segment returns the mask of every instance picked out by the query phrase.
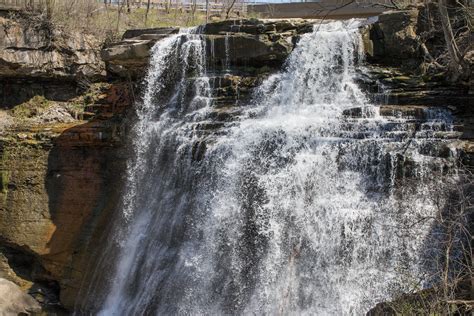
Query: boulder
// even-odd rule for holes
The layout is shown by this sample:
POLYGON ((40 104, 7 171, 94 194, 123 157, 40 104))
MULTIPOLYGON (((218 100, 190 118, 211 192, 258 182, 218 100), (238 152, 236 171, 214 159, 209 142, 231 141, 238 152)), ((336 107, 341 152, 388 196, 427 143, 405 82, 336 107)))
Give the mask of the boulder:
POLYGON ((409 66, 421 62, 421 56, 419 48, 419 42, 416 35, 418 16, 419 10, 408 10, 406 11, 391 11, 381 14, 376 22, 367 27, 363 33, 364 44, 367 55, 374 60, 381 61, 399 66, 402 63, 407 63, 409 66))
POLYGON ((153 45, 153 42, 149 40, 135 40, 131 41, 125 41, 109 47, 101 51, 101 55, 102 59, 106 62, 128 61, 133 62, 138 62, 140 63, 143 59, 147 60, 150 55, 150 50, 153 45))
POLYGON ((0 277, 0 315, 9 316, 24 315, 28 315, 41 312, 41 307, 37 301, 32 297, 30 295, 26 294, 14 283, 0 277))
POLYGON ((102 50, 101 55, 102 59, 106 62, 108 72, 125 78, 129 76, 136 77, 144 74, 149 61, 150 51, 156 41, 150 40, 127 40, 115 44, 102 50))

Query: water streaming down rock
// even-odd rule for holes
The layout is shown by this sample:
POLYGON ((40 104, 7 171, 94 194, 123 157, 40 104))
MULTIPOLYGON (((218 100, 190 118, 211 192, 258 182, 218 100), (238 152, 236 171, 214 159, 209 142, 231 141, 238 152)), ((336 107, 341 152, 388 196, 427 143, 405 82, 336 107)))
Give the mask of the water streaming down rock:
POLYGON ((124 210, 124 226, 117 237, 122 239, 112 280, 106 287, 105 299, 98 295, 97 302, 102 315, 171 314, 306 314, 327 315, 364 313, 376 301, 387 298, 411 282, 424 280, 423 254, 430 229, 429 221, 414 225, 421 217, 434 214, 436 208, 426 188, 437 183, 426 173, 448 163, 449 159, 434 158, 424 152, 428 144, 442 142, 433 138, 436 131, 449 129, 449 119, 442 112, 427 118, 426 123, 415 125, 405 118, 383 119, 356 83, 356 61, 360 59, 358 21, 323 23, 311 33, 303 35, 288 60, 284 71, 270 76, 256 92, 253 104, 248 106, 237 124, 227 126, 225 135, 208 138, 204 155, 202 135, 196 127, 212 109, 210 80, 206 73, 205 42, 199 34, 178 34, 157 43, 153 51, 143 106, 139 110, 139 120, 135 128, 135 158, 130 164, 124 210), (398 185, 397 181, 404 177, 412 179, 412 185, 398 185), (419 135, 407 142, 405 136, 411 133, 419 135))
POLYGON ((133 130, 135 156, 128 166, 123 211, 123 222, 125 227, 119 227, 116 238, 120 244, 115 273, 99 314, 135 314, 147 308, 149 303, 155 300, 155 293, 149 287, 156 287, 166 276, 159 272, 161 262, 169 260, 173 262, 177 256, 172 247, 165 242, 157 244, 157 240, 168 240, 179 239, 182 232, 181 224, 193 199, 187 200, 188 196, 192 194, 193 181, 192 166, 186 164, 186 159, 180 158, 189 156, 194 148, 186 146, 193 143, 192 122, 200 119, 210 104, 210 95, 209 79, 206 75, 205 43, 200 36, 192 31, 175 35, 161 41, 154 47, 143 104, 138 108, 138 121, 133 130), (156 254, 160 257, 155 265, 156 254), (192 82, 186 79, 193 76, 192 82), (170 221, 176 224, 171 226, 170 221))

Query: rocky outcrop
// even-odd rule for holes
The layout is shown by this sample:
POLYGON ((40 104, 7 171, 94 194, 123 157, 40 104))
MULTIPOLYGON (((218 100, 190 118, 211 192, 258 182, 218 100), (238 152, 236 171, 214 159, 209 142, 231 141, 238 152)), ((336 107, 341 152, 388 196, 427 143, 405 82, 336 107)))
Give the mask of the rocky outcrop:
POLYGON ((293 48, 292 35, 291 31, 286 35, 276 35, 272 36, 268 34, 253 35, 245 33, 231 33, 223 35, 206 35, 206 46, 208 55, 215 61, 222 61, 230 63, 233 65, 242 65, 259 66, 264 65, 277 66, 281 64, 291 52, 293 48))
POLYGON ((131 77, 135 78, 144 75, 150 58, 150 51, 156 41, 148 39, 146 40, 128 40, 110 45, 107 49, 102 50, 101 57, 106 62, 108 71, 112 76, 117 75, 124 78, 131 77))
POLYGON ((38 18, 34 19, 18 18, 14 20, 0 17, 0 105, 4 107, 19 104, 26 101, 36 95, 42 95, 51 100, 65 101, 76 96, 83 82, 93 82, 104 79, 105 74, 104 62, 100 59, 99 49, 100 44, 95 38, 86 34, 65 32, 53 27, 48 23, 38 18), (68 81, 67 86, 64 81, 68 81))
MULTIPOLYGON (((426 32, 428 26, 426 6, 403 11, 391 11, 381 14, 374 22, 362 28, 362 35, 368 64, 360 74, 360 82, 372 96, 372 101, 377 104, 381 104, 381 114, 390 112, 397 113, 428 113, 431 108, 434 112, 438 108, 445 109, 453 116, 454 130, 449 134, 449 138, 458 139, 456 146, 463 154, 464 163, 472 166, 474 161, 474 147, 472 141, 474 137, 474 119, 472 115, 471 103, 472 86, 461 83, 454 84, 447 80, 447 75, 442 73, 433 73, 426 69, 426 57, 423 50, 423 45, 433 52, 444 44, 420 39, 427 37, 426 32)), ((437 35, 442 38, 442 34, 437 35)))
POLYGON ((4 279, 0 278, 0 314, 5 316, 28 315, 41 312, 41 308, 37 301, 32 297, 26 294, 14 283, 4 279))
POLYGON ((117 84, 113 85, 101 84, 100 87, 92 88, 85 94, 69 102, 41 101, 37 98, 7 111, 1 110, 4 121, 10 122, 0 130, 0 242, 0 276, 19 284, 25 291, 32 292, 47 310, 60 304, 72 309, 87 264, 98 242, 103 222, 112 216, 112 211, 120 199, 121 175, 124 170, 127 152, 124 146, 126 120, 125 112, 132 102, 127 85, 117 84))
POLYGON ((443 296, 441 288, 431 288, 422 290, 412 293, 402 295, 391 301, 379 303, 367 312, 366 316, 386 316, 409 315, 444 315, 448 314, 455 315, 471 315, 474 307, 474 303, 470 291, 474 280, 471 276, 471 280, 467 279, 459 280, 457 286, 449 289, 458 298, 455 300, 439 300, 443 296))
POLYGON ((387 12, 380 15, 375 23, 369 25, 368 32, 364 36, 366 37, 365 48, 371 61, 379 62, 392 65, 417 67, 420 61, 421 55, 419 47, 420 44, 416 34, 419 10, 415 9, 406 11, 397 11, 387 12))
POLYGON ((15 78, 68 79, 72 80, 82 76, 92 80, 102 79, 104 68, 97 49, 100 45, 94 37, 80 33, 68 33, 52 28, 49 24, 39 21, 13 20, 0 17, 0 76, 4 77, 15 78))
POLYGON ((472 91, 472 72, 474 68, 474 51, 472 47, 472 35, 469 31, 469 23, 464 11, 455 5, 448 7, 448 14, 452 21, 452 26, 456 34, 456 45, 463 56, 462 76, 453 77, 453 73, 448 66, 450 57, 447 51, 439 8, 436 0, 431 2, 410 7, 406 10, 385 12, 377 17, 375 22, 367 26, 363 35, 369 62, 392 66, 413 73, 426 75, 430 80, 439 81, 436 76, 454 80, 459 85, 466 87, 472 91))
MULTIPOLYGON (((312 30, 312 23, 304 20, 280 21, 264 21, 252 19, 248 20, 231 20, 213 23, 197 28, 196 32, 206 39, 206 51, 210 65, 220 65, 228 63, 235 67, 243 66, 260 68, 265 66, 277 68, 281 66, 286 58, 292 51, 299 35, 312 30)), ((156 41, 170 34, 175 34, 178 29, 162 28, 163 29, 135 30, 126 33, 121 42, 115 43, 102 50, 102 57, 106 64, 110 75, 115 76, 138 78, 142 77, 149 62, 150 50, 156 41)))

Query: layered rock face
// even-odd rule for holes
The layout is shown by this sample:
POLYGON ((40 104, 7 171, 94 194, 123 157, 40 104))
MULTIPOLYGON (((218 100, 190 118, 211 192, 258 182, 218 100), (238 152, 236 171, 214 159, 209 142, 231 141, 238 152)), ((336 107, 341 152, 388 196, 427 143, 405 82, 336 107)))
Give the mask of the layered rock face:
POLYGON ((98 82, 105 79, 105 68, 100 56, 99 42, 93 38, 79 33, 69 34, 26 19, 13 20, 0 17, 0 153, 1 157, 0 170, 1 179, 0 198, 0 276, 16 283, 26 292, 30 293, 48 310, 60 303, 69 308, 73 306, 85 265, 94 248, 86 248, 97 243, 96 233, 119 200, 121 173, 124 169, 125 154, 123 148, 125 129, 124 113, 131 104, 129 84, 98 82))
MULTIPOLYGON (((373 101, 381 105, 381 115, 394 116, 404 116, 422 120, 425 118, 427 111, 440 109, 444 109, 452 114, 454 122, 454 130, 441 136, 445 138, 451 138, 455 147, 461 149, 464 165, 473 166, 474 149, 472 141, 474 134, 474 120, 472 114, 472 87, 469 83, 469 79, 464 84, 453 84, 448 81, 447 75, 434 75, 426 70, 424 44, 420 38, 428 28, 426 8, 422 8, 405 11, 388 12, 380 15, 376 22, 365 27, 362 32, 367 61, 366 72, 361 74, 361 84, 365 85, 373 97, 373 101)), ((439 48, 439 42, 429 43, 431 51, 439 48)), ((472 69, 474 68, 473 59, 466 59, 472 69)), ((442 33, 436 35, 442 38, 442 33)))
MULTIPOLYGON (((216 70, 228 63, 231 67, 257 68, 261 69, 265 67, 279 68, 293 49, 299 34, 312 31, 313 22, 305 20, 300 20, 269 22, 258 20, 229 20, 198 27, 192 31, 202 35, 206 40, 206 53, 209 65, 216 70)), ((144 75, 150 56, 150 49, 156 41, 169 34, 176 34, 179 29, 163 29, 135 30, 124 34, 123 40, 106 48, 102 52, 102 57, 106 64, 110 74, 124 77, 129 76, 136 78, 144 75)))
POLYGON ((73 97, 77 93, 78 81, 95 81, 103 79, 105 74, 104 67, 99 55, 98 49, 99 43, 94 37, 80 33, 67 33, 53 27, 45 21, 26 18, 11 19, 0 17, 0 71, 1 75, 0 86, 0 99, 3 104, 15 105, 23 102, 36 95, 45 95, 52 99, 64 101, 73 97), (70 83, 66 86, 65 81, 70 83))
POLYGON ((1 162, 0 171, 2 179, 0 215, 0 275, 19 284, 26 290, 38 287, 47 292, 44 299, 46 303, 57 303, 60 294, 62 303, 69 307, 73 304, 87 259, 82 257, 90 255, 87 245, 96 243, 95 234, 103 221, 110 215, 120 197, 121 172, 125 169, 124 163, 126 155, 123 151, 124 127, 122 119, 118 114, 109 119, 75 120, 65 123, 51 122, 27 125, 22 121, 15 120, 2 134, 0 141, 1 162))
MULTIPOLYGON (((24 291, 29 291, 45 305, 59 303, 71 311, 78 298, 82 280, 92 257, 97 256, 107 224, 120 203, 122 180, 128 155, 126 134, 128 125, 133 119, 132 104, 140 99, 140 82, 146 71, 153 45, 159 40, 179 30, 175 28, 132 30, 125 33, 121 42, 110 45, 99 53, 98 43, 83 34, 66 35, 1 18, 0 45, 3 49, 0 55, 0 152, 1 156, 0 225, 0 276, 19 284, 24 291), (25 102, 38 95, 45 99, 40 109, 33 109, 34 103, 25 102), (91 83, 105 80, 105 68, 109 82, 91 83), (89 88, 82 87, 85 81, 89 88)), ((360 72, 360 82, 373 97, 374 102, 382 104, 381 115, 411 117, 419 122, 424 121, 428 109, 441 107, 453 113, 456 129, 439 137, 453 138, 453 146, 461 150, 465 164, 473 164, 473 126, 468 87, 451 86, 441 79, 417 75, 409 71, 423 62, 417 39, 418 14, 410 11, 385 14, 374 24, 362 30, 369 64, 368 71, 360 72)), ((199 161, 206 149, 206 143, 225 131, 223 126, 238 119, 242 104, 246 103, 255 87, 271 73, 281 68, 303 33, 312 31, 314 21, 301 20, 283 21, 233 20, 209 24, 195 30, 206 39, 206 62, 211 83, 214 108, 205 121, 199 122, 195 128, 202 133, 204 141, 196 144, 194 158, 199 161)), ((343 115, 356 118, 364 109, 353 109, 343 115)))
MULTIPOLYGON (((472 164, 473 147, 471 141, 474 135, 474 124, 469 103, 473 88, 465 84, 450 84, 445 76, 434 76, 422 71, 425 61, 420 34, 427 29, 426 13, 423 8, 404 11, 387 12, 369 21, 368 25, 360 29, 367 61, 366 66, 360 74, 360 82, 371 96, 375 104, 383 105, 380 114, 384 116, 413 117, 420 120, 427 119, 426 114, 430 109, 445 109, 454 116, 455 130, 442 136, 460 140, 456 145, 465 155, 465 163, 472 164)), ((206 38, 206 51, 208 70, 214 74, 215 102, 224 109, 231 108, 234 114, 239 114, 235 107, 236 96, 243 100, 253 88, 267 75, 280 68, 298 41, 300 35, 313 30, 313 25, 321 22, 302 20, 280 21, 235 20, 209 24, 194 30, 206 38)), ((102 55, 111 75, 138 79, 144 75, 152 44, 167 34, 177 33, 178 29, 136 30, 125 36, 122 41, 104 49, 102 55)))

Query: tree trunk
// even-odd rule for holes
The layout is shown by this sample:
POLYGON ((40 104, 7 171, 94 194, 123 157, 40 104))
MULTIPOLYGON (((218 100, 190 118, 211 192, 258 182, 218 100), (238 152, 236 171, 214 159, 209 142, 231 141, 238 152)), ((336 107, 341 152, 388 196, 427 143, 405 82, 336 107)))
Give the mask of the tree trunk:
POLYGON ((53 0, 47 0, 46 3, 46 15, 48 20, 51 20, 52 18, 53 12, 52 14, 53 10, 53 0))
POLYGON ((236 0, 232 0, 231 5, 227 8, 226 15, 225 19, 227 20, 229 17, 229 15, 236 2, 236 0))
POLYGON ((146 11, 145 16, 145 28, 147 25, 147 20, 149 12, 150 6, 150 4, 151 0, 148 0, 147 3, 146 11))
POLYGON ((125 0, 121 3, 121 5, 119 1, 118 3, 117 16, 116 31, 117 35, 118 34, 120 29, 120 22, 122 10, 125 3, 125 0))
POLYGON ((192 6, 191 11, 192 21, 194 24, 196 10, 197 8, 197 4, 196 0, 192 0, 192 6))
POLYGON ((448 13, 447 8, 446 0, 438 0, 438 6, 442 27, 447 48, 450 57, 450 61, 449 68, 452 72, 453 76, 452 80, 455 81, 460 77, 462 70, 462 61, 453 33, 451 24, 448 13))

